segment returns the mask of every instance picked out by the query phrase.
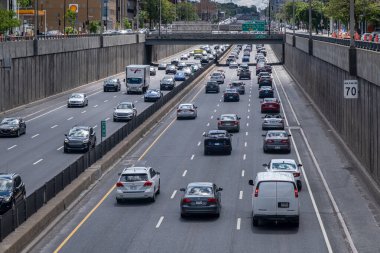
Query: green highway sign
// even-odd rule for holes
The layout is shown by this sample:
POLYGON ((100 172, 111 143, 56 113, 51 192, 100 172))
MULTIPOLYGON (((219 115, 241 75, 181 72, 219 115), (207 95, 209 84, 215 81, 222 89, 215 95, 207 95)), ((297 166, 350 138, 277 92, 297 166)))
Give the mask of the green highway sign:
POLYGON ((106 122, 107 121, 103 120, 101 122, 101 137, 106 137, 106 122))
POLYGON ((262 20, 256 20, 242 24, 242 31, 265 31, 265 29, 266 21, 262 20))

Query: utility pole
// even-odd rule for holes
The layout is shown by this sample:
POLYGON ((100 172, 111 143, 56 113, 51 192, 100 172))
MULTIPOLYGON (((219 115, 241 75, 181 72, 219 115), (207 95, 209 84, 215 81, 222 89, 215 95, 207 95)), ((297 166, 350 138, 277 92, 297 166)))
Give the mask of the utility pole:
POLYGON ((293 36, 292 43, 294 48, 295 44, 295 0, 293 0, 292 12, 293 18, 293 23, 292 21, 293 25, 292 23, 293 28, 292 26, 293 32, 293 36))
POLYGON ((356 52, 354 35, 355 31, 354 32, 355 26, 355 21, 354 10, 355 12, 354 0, 350 0, 350 39, 349 58, 349 69, 350 75, 355 76, 357 75, 357 61, 356 52))
POLYGON ((270 36, 271 32, 271 0, 269 0, 268 10, 269 8, 268 12, 269 16, 268 33, 270 36))
POLYGON ((309 55, 312 55, 313 53, 313 49, 312 32, 312 0, 309 0, 309 55))
POLYGON ((162 0, 159 0, 159 36, 161 35, 161 31, 162 17, 162 0))
POLYGON ((35 0, 34 17, 34 39, 37 40, 38 30, 38 0, 35 0))
POLYGON ((139 0, 137 0, 136 3, 136 21, 137 31, 139 28, 139 0))

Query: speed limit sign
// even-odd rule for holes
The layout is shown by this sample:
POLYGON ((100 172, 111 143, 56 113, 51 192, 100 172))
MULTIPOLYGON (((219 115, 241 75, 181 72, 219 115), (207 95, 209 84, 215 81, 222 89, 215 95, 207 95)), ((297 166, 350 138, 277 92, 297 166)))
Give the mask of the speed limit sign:
POLYGON ((351 99, 355 99, 359 97, 358 81, 356 80, 344 80, 344 98, 351 99))

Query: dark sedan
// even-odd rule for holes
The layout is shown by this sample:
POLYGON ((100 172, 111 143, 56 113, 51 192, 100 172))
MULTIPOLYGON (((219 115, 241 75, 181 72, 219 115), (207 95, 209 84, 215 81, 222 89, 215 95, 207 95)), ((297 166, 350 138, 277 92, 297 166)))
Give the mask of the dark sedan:
POLYGON ((162 63, 158 65, 158 70, 165 70, 167 68, 167 64, 163 63, 162 63))
POLYGON ((160 89, 163 90, 172 90, 175 86, 175 81, 173 76, 165 76, 161 79, 160 84, 160 89))
POLYGON ((177 70, 175 66, 176 65, 167 65, 165 73, 168 74, 176 74, 177 70))
POLYGON ((244 82, 240 81, 234 81, 229 85, 231 89, 236 89, 240 95, 244 95, 245 93, 245 86, 244 82))
POLYGON ((232 144, 231 140, 232 134, 229 133, 225 130, 210 130, 209 132, 204 134, 205 139, 204 140, 204 153, 205 155, 209 155, 211 153, 224 153, 230 155, 232 151, 232 144))
POLYGON ((92 127, 86 126, 76 126, 70 129, 69 134, 65 134, 64 147, 64 153, 67 153, 71 151, 82 151, 86 152, 90 150, 90 148, 94 148, 96 144, 96 137, 95 132, 92 127))
POLYGON ((0 215, 15 207, 18 201, 22 200, 25 196, 26 194, 25 185, 18 174, 10 173, 11 174, 0 173, 0 215))
POLYGON ((285 131, 279 130, 271 130, 269 131, 263 135, 264 139, 263 144, 263 149, 264 153, 266 153, 270 151, 273 151, 278 152, 283 151, 287 153, 290 153, 291 151, 290 136, 292 136, 285 131))
POLYGON ((272 87, 270 86, 261 86, 263 87, 259 88, 259 98, 273 98, 274 96, 274 91, 272 87))
POLYGON ((284 126, 284 121, 283 117, 279 114, 268 114, 263 117, 262 130, 284 130, 285 124, 284 126))
POLYGON ((205 88, 205 93, 214 92, 218 93, 220 92, 220 88, 218 83, 215 81, 208 81, 205 88))
POLYGON ((0 126, 0 136, 15 136, 19 137, 21 134, 25 134, 26 132, 26 125, 25 121, 21 118, 5 118, 1 121, 0 126))
POLYGON ((228 102, 230 101, 237 102, 241 99, 240 98, 239 92, 235 89, 226 89, 224 93, 223 99, 224 97, 224 102, 228 102))
POLYGON ((182 188, 179 190, 184 192, 184 194, 180 201, 181 217, 184 218, 192 214, 212 214, 219 218, 221 210, 221 194, 222 188, 216 186, 216 184, 209 182, 195 182, 188 184, 187 188, 182 188))
POLYGON ((163 97, 163 94, 160 90, 156 89, 151 89, 147 90, 147 91, 144 96, 144 102, 154 102, 158 100, 162 97, 163 97))

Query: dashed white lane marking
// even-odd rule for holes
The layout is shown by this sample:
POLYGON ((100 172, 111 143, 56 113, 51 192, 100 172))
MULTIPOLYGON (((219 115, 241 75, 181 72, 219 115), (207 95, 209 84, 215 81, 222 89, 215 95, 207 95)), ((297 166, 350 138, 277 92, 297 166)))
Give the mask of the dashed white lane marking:
POLYGON ((241 177, 244 177, 245 173, 245 170, 242 170, 241 175, 241 177))
POLYGON ((95 129, 96 127, 97 129, 97 125, 96 125, 92 127, 95 129))
POLYGON ((239 194, 239 199, 242 200, 243 198, 243 191, 240 191, 239 194))
POLYGON ((32 136, 31 139, 35 138, 36 137, 40 135, 38 134, 36 134, 32 136))
POLYGON ((194 154, 193 154, 190 159, 191 160, 193 160, 195 156, 194 154))
POLYGON ((139 101, 137 100, 133 103, 137 103, 139 101))
POLYGON ((221 104, 217 104, 217 107, 221 106, 219 105, 221 104))
POLYGON ((67 120, 69 121, 73 119, 75 117, 69 117, 67 120))
POLYGON ((108 100, 104 100, 104 102, 108 102, 108 100))
POLYGON ((248 96, 251 97, 251 95, 248 96))
POLYGON ((164 216, 161 216, 156 226, 156 228, 159 228, 164 218, 164 216))
POLYGON ((6 149, 9 150, 10 150, 18 146, 16 145, 14 145, 6 149))
POLYGON ((92 106, 95 108, 99 106, 97 105, 92 106))
POLYGON ((50 128, 53 129, 59 126, 57 125, 55 125, 50 128))
POLYGON ((205 135, 205 132, 203 132, 202 136, 205 135))
POLYGON ((110 119, 110 118, 106 118, 105 121, 111 120, 110 119))
POLYGON ((199 141, 197 145, 200 146, 201 145, 201 141, 199 141))
POLYGON ((246 123, 247 128, 249 125, 249 123, 246 123))
POLYGON ((209 118, 212 119, 213 119, 214 116, 213 115, 209 118))
POLYGON ((173 199, 175 196, 177 192, 177 190, 174 190, 170 198, 173 199))
POLYGON ((245 141, 244 146, 247 147, 247 142, 246 143, 245 141))
POLYGON ((206 126, 210 126, 210 122, 209 124, 208 122, 206 126))
POLYGON ((187 173, 187 170, 185 170, 182 175, 182 177, 185 177, 187 173))
POLYGON ((248 132, 246 132, 246 136, 248 136, 248 132))
POLYGON ((250 97, 249 99, 249 103, 251 101, 250 97))
POLYGON ((222 99, 221 99, 218 101, 222 102, 222 99))
POLYGON ((250 109, 248 109, 248 114, 250 111, 250 109))
POLYGON ((246 154, 243 155, 243 160, 246 160, 246 154))
POLYGON ((57 151, 61 150, 64 146, 62 146, 58 148, 57 151))
POLYGON ((214 109, 214 113, 218 112, 216 111, 218 110, 214 109))
POLYGON ((39 159, 39 160, 33 163, 33 165, 35 165, 41 162, 42 160, 43 162, 43 159, 39 159))
POLYGON ((241 224, 241 218, 237 218, 237 222, 236 227, 237 230, 240 230, 241 224))
POLYGON ((248 106, 249 107, 252 105, 249 103, 248 106))
POLYGON ((247 118, 248 119, 251 117, 248 115, 247 118))
POLYGON ((87 110, 85 110, 81 112, 82 114, 87 112, 85 111, 87 110))
MULTIPOLYGON (((112 96, 115 98, 118 96, 116 95, 112 96)), ((142 98, 143 98, 143 97, 142 96, 142 98)))

